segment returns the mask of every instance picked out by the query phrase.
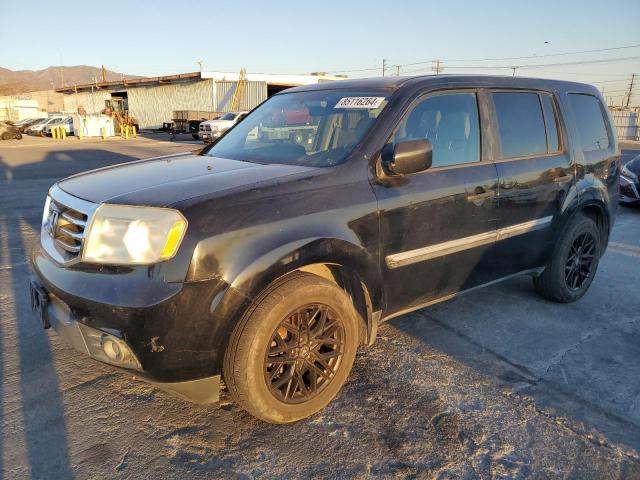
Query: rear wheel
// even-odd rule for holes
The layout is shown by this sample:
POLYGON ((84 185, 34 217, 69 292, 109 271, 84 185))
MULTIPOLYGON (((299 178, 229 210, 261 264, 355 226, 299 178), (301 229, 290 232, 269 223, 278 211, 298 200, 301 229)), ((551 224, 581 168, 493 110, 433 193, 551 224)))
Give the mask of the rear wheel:
POLYGON ((556 245, 551 261, 542 274, 534 279, 534 285, 537 292, 544 297, 550 300, 563 303, 576 301, 584 295, 592 283, 598 266, 601 249, 600 233, 597 226, 593 220, 579 213, 569 221, 561 238, 556 245))
POLYGON ((243 408, 256 417, 271 423, 288 423, 310 416, 325 407, 337 394, 348 377, 356 354, 359 333, 356 313, 349 297, 333 283, 314 275, 302 274, 292 276, 277 284, 252 307, 235 329, 225 356, 224 379, 231 395, 243 408))

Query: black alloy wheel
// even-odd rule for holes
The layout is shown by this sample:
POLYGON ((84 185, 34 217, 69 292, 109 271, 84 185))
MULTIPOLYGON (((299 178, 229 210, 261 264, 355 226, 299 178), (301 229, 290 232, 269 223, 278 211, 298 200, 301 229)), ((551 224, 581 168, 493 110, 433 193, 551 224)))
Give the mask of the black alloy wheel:
POLYGON ((291 404, 307 402, 325 389, 333 380, 341 362, 344 353, 345 333, 344 323, 337 313, 327 305, 317 304, 309 304, 298 309, 283 319, 273 333, 265 353, 264 364, 264 376, 270 391, 280 401, 291 404))
POLYGON ((534 286, 537 292, 546 299, 562 303, 574 302, 583 296, 589 288, 595 277, 602 251, 603 232, 593 219, 581 213, 577 213, 568 219, 560 233, 552 254, 543 272, 533 279, 534 286))
POLYGON ((565 280, 568 288, 573 291, 579 291, 591 275, 595 251, 595 240, 590 232, 586 232, 576 238, 571 246, 565 266, 565 280))

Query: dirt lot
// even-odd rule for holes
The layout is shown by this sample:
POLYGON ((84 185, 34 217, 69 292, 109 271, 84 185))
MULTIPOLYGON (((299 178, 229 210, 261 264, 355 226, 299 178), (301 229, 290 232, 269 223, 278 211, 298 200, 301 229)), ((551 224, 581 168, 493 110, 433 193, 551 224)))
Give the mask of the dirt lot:
POLYGON ((640 478, 640 209, 621 208, 608 250, 589 293, 575 305, 556 305, 536 297, 527 278, 518 278, 394 320, 382 326, 376 346, 361 351, 346 388, 326 410, 308 420, 289 426, 272 426, 255 420, 226 399, 217 407, 194 406, 133 380, 130 375, 87 359, 62 343, 54 334, 43 331, 31 315, 28 298, 29 269, 26 257, 36 244, 43 201, 48 187, 57 179, 79 171, 133 159, 194 149, 195 145, 150 139, 91 141, 36 139, 0 142, 0 442, 0 476, 7 478, 301 478, 388 477, 407 478, 640 478))

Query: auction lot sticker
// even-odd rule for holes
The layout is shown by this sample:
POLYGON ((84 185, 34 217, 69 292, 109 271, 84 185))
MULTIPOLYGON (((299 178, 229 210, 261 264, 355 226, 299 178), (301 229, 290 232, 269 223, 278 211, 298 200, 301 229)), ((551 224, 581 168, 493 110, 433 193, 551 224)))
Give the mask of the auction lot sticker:
POLYGON ((385 99, 385 97, 344 97, 338 101, 334 108, 361 109, 375 109, 379 107, 385 99))

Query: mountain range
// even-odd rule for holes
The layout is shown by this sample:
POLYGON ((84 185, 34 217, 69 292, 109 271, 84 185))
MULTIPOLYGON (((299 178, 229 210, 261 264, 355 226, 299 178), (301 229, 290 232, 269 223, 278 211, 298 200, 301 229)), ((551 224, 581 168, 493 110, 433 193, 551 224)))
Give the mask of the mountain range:
MULTIPOLYGON (((95 80, 102 81, 102 68, 84 65, 77 66, 53 66, 40 70, 23 70, 15 71, 0 67, 0 95, 9 95, 34 91, 49 90, 63 86, 69 86, 89 83, 95 80)), ((141 77, 106 70, 106 80, 111 81, 123 79, 132 79, 141 77)))

